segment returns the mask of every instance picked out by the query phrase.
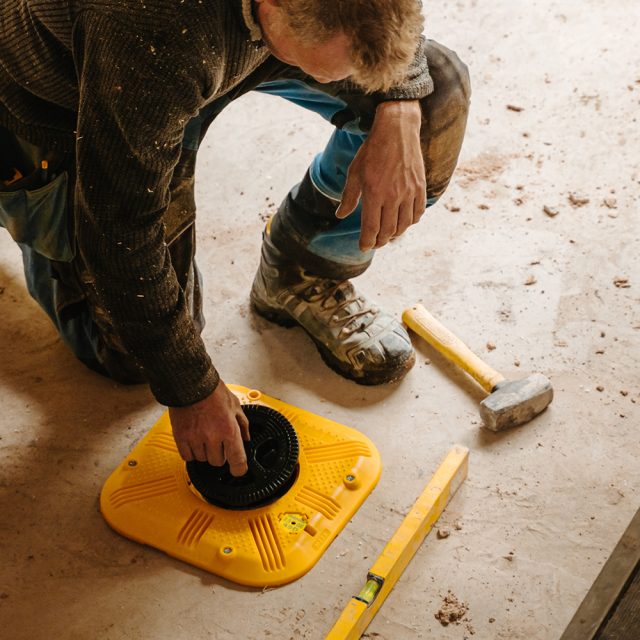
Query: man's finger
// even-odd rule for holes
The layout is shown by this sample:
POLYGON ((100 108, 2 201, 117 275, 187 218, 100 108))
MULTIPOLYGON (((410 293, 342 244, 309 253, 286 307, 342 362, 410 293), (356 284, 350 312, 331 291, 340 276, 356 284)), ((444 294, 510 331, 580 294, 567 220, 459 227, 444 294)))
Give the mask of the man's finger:
POLYGON ((190 461, 194 459, 194 456, 191 448, 189 444, 181 440, 176 440, 176 444, 179 453, 182 459, 186 461, 190 461))
POLYGON ((241 476, 245 474, 248 468, 246 455, 240 434, 237 432, 235 437, 231 440, 225 441, 224 446, 227 461, 229 465, 230 471, 233 476, 241 476))
POLYGON ((380 230, 381 216, 382 210, 380 205, 375 201, 370 200, 365 196, 363 196, 363 202, 361 222, 360 247, 361 251, 367 251, 371 249, 375 246, 377 237, 380 230))
POLYGON ((250 439, 249 421, 244 412, 240 411, 237 418, 241 431, 243 441, 249 441, 250 439))
POLYGON ((399 214, 397 206, 393 205, 389 207, 383 207, 380 218, 380 228, 375 243, 375 247, 379 248, 385 245, 390 239, 396 235, 399 214))
POLYGON ((413 223, 413 217, 414 209, 413 202, 403 202, 400 207, 397 226, 394 237, 400 237, 413 223))
POLYGON ((342 195, 341 202, 335 214, 337 218, 341 219, 345 218, 354 211, 358 203, 361 193, 361 189, 359 184, 355 177, 350 173, 347 178, 344 190, 342 195))
POLYGON ((413 224, 417 223, 425 212, 427 203, 426 196, 424 193, 423 195, 415 199, 414 203, 413 214, 413 224))
POLYGON ((200 443, 194 444, 192 442, 191 446, 195 459, 202 462, 207 461, 207 450, 204 443, 200 443))
POLYGON ((222 443, 211 443, 211 442, 206 445, 207 462, 208 461, 210 465, 218 467, 223 466, 225 462, 225 458, 222 443))

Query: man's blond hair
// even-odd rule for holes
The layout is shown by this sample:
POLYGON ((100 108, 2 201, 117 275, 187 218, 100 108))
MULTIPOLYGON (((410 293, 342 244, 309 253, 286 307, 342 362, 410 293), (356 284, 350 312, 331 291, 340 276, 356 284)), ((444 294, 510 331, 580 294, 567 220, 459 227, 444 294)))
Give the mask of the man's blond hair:
POLYGON ((293 33, 305 44, 320 43, 341 32, 351 39, 353 57, 356 71, 351 79, 367 91, 384 91, 401 82, 414 56, 424 24, 420 3, 416 0, 281 0, 280 4, 284 10, 293 33))

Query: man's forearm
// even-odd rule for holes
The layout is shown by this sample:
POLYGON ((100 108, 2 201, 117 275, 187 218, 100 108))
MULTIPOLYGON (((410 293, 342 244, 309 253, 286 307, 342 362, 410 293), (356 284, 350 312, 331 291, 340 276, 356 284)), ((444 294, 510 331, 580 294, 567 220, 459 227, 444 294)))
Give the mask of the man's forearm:
POLYGON ((417 100, 394 100, 381 102, 376 109, 375 121, 379 122, 380 120, 389 121, 397 120, 399 118, 405 120, 407 124, 416 126, 419 129, 421 122, 421 113, 420 102, 417 100))

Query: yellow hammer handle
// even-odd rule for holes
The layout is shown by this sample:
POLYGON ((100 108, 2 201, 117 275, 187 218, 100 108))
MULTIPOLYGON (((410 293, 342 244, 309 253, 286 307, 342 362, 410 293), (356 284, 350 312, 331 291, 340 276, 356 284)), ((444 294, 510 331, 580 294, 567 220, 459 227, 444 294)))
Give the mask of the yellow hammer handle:
POLYGON ((440 353, 472 376, 488 393, 492 392, 496 385, 506 379, 502 375, 484 362, 459 339, 430 314, 422 305, 418 304, 403 311, 402 318, 405 324, 425 340, 440 353))

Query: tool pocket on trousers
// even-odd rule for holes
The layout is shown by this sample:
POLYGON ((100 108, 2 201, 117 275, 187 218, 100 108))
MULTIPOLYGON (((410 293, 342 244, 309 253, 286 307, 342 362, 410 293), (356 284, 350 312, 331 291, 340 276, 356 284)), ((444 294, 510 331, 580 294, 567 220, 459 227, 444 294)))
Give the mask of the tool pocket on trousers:
POLYGON ((16 243, 25 244, 41 255, 51 260, 62 262, 70 262, 74 256, 73 248, 69 238, 67 219, 67 204, 68 176, 64 171, 49 182, 40 187, 32 189, 13 188, 9 190, 0 190, 0 225, 6 228, 16 243))

